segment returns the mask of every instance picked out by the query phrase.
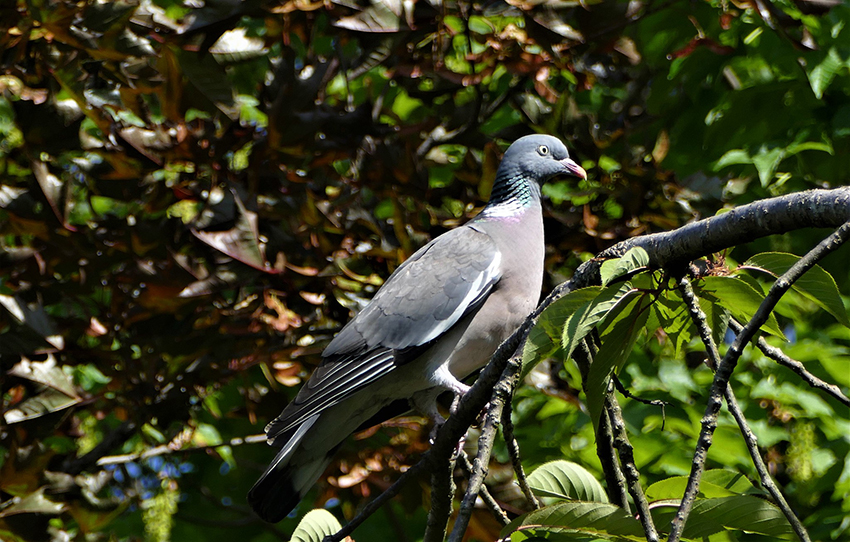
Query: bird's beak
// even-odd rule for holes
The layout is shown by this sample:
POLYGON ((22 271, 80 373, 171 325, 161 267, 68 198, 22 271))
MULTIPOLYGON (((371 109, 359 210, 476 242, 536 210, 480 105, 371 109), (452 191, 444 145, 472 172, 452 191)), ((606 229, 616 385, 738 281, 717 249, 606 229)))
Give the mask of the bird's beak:
POLYGON ((559 161, 569 173, 584 180, 588 179, 587 178, 587 173, 583 168, 570 158, 564 159, 559 161))

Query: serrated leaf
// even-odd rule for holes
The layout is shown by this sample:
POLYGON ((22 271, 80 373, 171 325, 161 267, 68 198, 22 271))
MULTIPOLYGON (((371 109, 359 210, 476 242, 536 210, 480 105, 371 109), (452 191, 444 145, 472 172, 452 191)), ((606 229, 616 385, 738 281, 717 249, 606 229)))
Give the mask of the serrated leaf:
POLYGON ((266 261, 259 240, 257 214, 247 210, 239 197, 234 192, 234 199, 237 210, 237 221, 231 230, 210 232, 191 229, 192 233, 199 239, 214 248, 231 257, 256 269, 269 273, 278 273, 280 270, 274 268, 266 261))
POLYGON ((502 538, 510 535, 511 542, 534 539, 559 540, 587 539, 587 538, 617 541, 641 541, 645 539, 640 523, 621 508, 609 503, 595 503, 568 501, 544 508, 519 517, 501 531, 502 538))
MULTIPOLYGON (((699 297, 711 296, 717 299, 722 306, 728 310, 733 317, 742 322, 748 322, 758 309, 765 296, 743 280, 730 276, 712 276, 703 278, 694 288, 699 297)), ((780 328, 775 316, 771 313, 762 328, 765 331, 784 340, 787 340, 780 328)))
MULTIPOLYGON (((850 327, 850 322, 835 281, 831 275, 820 266, 816 265, 793 283, 792 288, 806 297, 833 316, 844 326, 850 327)), ((800 257, 789 253, 773 252, 766 252, 754 256, 747 260, 739 269, 756 269, 770 274, 777 277, 783 274, 798 261, 800 257)))
POLYGON ((601 485, 590 472, 580 465, 566 460, 557 460, 542 465, 533 471, 528 477, 528 484, 535 493, 542 496, 573 500, 599 502, 608 503, 607 495, 601 485))
POLYGON ((600 269, 601 282, 603 286, 607 286, 613 280, 628 274, 636 270, 647 267, 649 263, 649 256, 645 249, 638 247, 634 247, 629 250, 620 258, 610 259, 603 262, 600 269))
POLYGON ((649 311, 645 304, 649 298, 637 290, 630 290, 610 312, 604 323, 606 327, 601 336, 601 345, 589 369, 586 386, 587 405, 595 429, 598 425, 606 395, 611 374, 619 369, 625 362, 631 352, 639 333, 643 330, 649 315, 649 311))
POLYGON ((64 337, 58 333, 55 325, 40 303, 27 303, 17 296, 13 296, 0 294, 0 306, 4 307, 17 321, 31 329, 36 333, 49 345, 58 350, 64 349, 64 337))
POLYGON ((341 529, 341 525, 335 516, 325 509, 314 509, 307 513, 298 524, 291 538, 292 542, 322 542, 324 537, 335 533, 341 529))

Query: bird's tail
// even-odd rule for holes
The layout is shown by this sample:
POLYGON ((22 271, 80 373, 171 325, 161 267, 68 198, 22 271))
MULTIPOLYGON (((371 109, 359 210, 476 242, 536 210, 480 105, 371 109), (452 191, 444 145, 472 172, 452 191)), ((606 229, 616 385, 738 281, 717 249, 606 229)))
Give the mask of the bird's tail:
POLYGON ((320 454, 316 457, 306 458, 296 452, 304 437, 318 419, 319 413, 304 421, 282 447, 268 467, 248 493, 248 502, 263 520, 274 523, 280 521, 290 513, 322 474, 331 460, 332 451, 327 454, 320 454), (297 454, 297 461, 293 460, 297 454))

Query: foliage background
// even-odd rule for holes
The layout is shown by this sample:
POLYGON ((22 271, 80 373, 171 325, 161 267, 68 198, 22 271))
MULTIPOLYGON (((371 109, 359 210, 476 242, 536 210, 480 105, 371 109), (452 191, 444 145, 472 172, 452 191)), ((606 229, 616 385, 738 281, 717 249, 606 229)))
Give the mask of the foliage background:
MULTIPOLYGON (((798 190, 847 184, 850 127, 850 7, 836 0, 727 2, 679 1, 406 2, 214 1, 87 2, 20 0, 0 7, 0 363, 2 367, 0 501, 25 496, 19 508, 0 508, 0 538, 12 540, 78 539, 163 540, 284 540, 298 519, 268 527, 251 516, 243 497, 272 453, 264 444, 242 442, 277 414, 318 360, 322 347, 400 261, 428 239, 468 219, 485 203, 501 151, 514 138, 536 130, 561 136, 590 174, 588 182, 558 181, 546 186, 547 289, 568 277, 577 264, 618 240, 647 232, 667 230, 730 205, 798 190)), ((846 408, 805 388, 793 375, 756 355, 748 355, 734 379, 771 469, 816 540, 842 539, 850 533, 850 417, 846 408)), ((664 429, 659 411, 630 401, 625 407, 640 470, 647 483, 688 470, 710 371, 663 336, 637 347, 622 379, 635 394, 672 401, 664 429)), ((566 457, 598 473, 599 466, 575 371, 554 364, 517 393, 515 416, 527 468, 566 457)), ((323 505, 349 518, 363 500, 385 488, 427 445, 425 420, 408 416, 346 443, 328 477, 298 511, 323 505)), ((779 311, 791 343, 786 350, 818 375, 850 388, 850 333, 802 298, 791 296, 779 311)), ((361 540, 415 540, 421 535, 428 498, 426 487, 413 487, 354 534, 361 540)), ((749 459, 730 419, 721 420, 709 463, 752 474, 749 459)), ((799 232, 737 249, 726 255, 728 264, 765 249, 803 253, 822 232, 799 232)), ((491 467, 490 488, 500 501, 522 507, 503 450, 491 467)), ((849 287, 846 249, 825 262, 845 294, 849 287)), ((473 518, 471 536, 492 541, 499 528, 483 510, 473 518)))

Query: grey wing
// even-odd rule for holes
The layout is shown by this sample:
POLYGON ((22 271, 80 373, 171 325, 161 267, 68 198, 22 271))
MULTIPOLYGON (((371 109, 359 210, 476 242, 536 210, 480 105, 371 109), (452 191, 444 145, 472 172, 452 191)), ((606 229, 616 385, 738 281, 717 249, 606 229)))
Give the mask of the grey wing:
POLYGON ((396 270, 364 309, 342 329, 323 352, 324 360, 283 413, 265 428, 270 440, 289 431, 311 416, 336 404, 385 375, 415 356, 405 354, 425 347, 455 325, 462 317, 478 308, 501 277, 501 255, 491 238, 487 234, 468 227, 460 227, 441 235, 420 249, 396 270))

